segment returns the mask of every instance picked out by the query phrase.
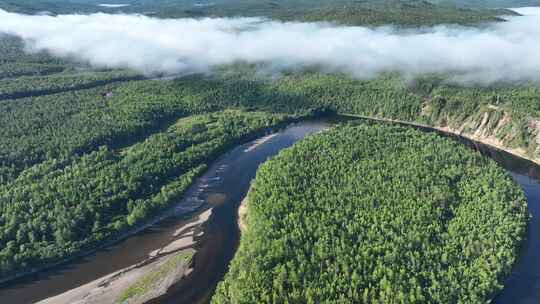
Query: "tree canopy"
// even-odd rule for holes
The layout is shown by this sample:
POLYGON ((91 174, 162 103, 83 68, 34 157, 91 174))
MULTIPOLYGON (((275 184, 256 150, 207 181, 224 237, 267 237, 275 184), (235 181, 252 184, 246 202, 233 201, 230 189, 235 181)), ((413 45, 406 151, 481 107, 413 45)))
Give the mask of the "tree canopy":
POLYGON ((492 161, 450 139, 408 128, 374 124, 357 126, 345 126, 310 137, 283 152, 260 167, 248 196, 247 231, 242 236, 239 249, 224 280, 220 283, 212 300, 213 304, 236 303, 484 303, 501 289, 504 278, 517 258, 517 249, 524 236, 529 214, 522 191, 503 170, 492 161))

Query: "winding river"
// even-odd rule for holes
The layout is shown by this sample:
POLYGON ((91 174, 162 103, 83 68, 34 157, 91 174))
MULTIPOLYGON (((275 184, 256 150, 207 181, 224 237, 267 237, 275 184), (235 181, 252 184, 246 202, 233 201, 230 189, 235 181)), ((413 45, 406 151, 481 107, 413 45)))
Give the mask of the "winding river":
MULTIPOLYGON (((237 147, 218 159, 200 179, 191 186, 183 200, 166 212, 167 218, 135 235, 83 258, 78 259, 59 267, 0 286, 0 303, 18 304, 37 302, 65 292, 124 268, 138 263, 148 257, 150 253, 170 243, 178 229, 193 221, 192 215, 186 216, 181 207, 187 201, 202 201, 205 209, 213 208, 212 215, 203 227, 204 234, 198 238, 195 246, 194 271, 178 283, 170 288, 165 295, 150 302, 153 303, 207 303, 217 283, 224 275, 238 245, 239 233, 237 226, 237 207, 246 193, 259 165, 270 157, 308 135, 324 130, 348 118, 339 117, 306 121, 292 125, 276 133, 237 147)), ((505 284, 505 289, 495 300, 496 304, 531 303, 538 303, 540 299, 540 259, 536 258, 540 250, 540 167, 528 161, 488 146, 453 136, 452 137, 492 158, 505 168, 524 189, 533 218, 530 223, 527 240, 522 248, 521 256, 512 273, 505 284)))

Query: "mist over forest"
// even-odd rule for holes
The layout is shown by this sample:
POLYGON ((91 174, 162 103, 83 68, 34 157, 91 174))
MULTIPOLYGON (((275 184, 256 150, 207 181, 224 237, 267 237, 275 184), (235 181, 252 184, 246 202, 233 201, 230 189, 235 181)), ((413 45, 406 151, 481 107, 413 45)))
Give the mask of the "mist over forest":
POLYGON ((25 41, 27 50, 31 52, 47 51, 56 56, 78 58, 100 68, 130 68, 147 75, 182 75, 196 73, 209 73, 215 68, 237 63, 256 64, 273 73, 320 68, 323 72, 344 73, 360 79, 372 78, 385 73, 398 73, 409 79, 425 74, 450 75, 452 81, 464 84, 524 83, 540 81, 540 40, 531 38, 540 36, 540 17, 536 16, 540 10, 517 10, 516 13, 524 13, 528 16, 507 16, 505 22, 488 24, 480 28, 446 25, 403 30, 390 26, 377 27, 341 26, 325 23, 282 22, 258 17, 246 18, 160 19, 142 16, 117 14, 66 15, 52 16, 33 16, 0 11, 0 32, 20 37, 25 41))

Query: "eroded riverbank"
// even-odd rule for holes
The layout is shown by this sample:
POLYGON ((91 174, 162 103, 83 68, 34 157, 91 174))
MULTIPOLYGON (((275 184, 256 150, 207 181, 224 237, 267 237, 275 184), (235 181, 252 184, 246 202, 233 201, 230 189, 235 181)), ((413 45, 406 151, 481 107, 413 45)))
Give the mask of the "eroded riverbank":
POLYGON ((384 122, 401 124, 402 125, 417 127, 426 130, 438 131, 444 133, 449 134, 472 141, 477 142, 495 149, 504 151, 516 157, 530 161, 536 165, 540 166, 540 158, 533 158, 528 155, 524 149, 520 148, 510 148, 503 144, 503 142, 493 136, 483 134, 482 132, 477 132, 470 134, 466 133, 462 130, 450 127, 432 126, 413 122, 383 118, 358 115, 350 114, 346 114, 347 117, 354 117, 367 120, 384 122))

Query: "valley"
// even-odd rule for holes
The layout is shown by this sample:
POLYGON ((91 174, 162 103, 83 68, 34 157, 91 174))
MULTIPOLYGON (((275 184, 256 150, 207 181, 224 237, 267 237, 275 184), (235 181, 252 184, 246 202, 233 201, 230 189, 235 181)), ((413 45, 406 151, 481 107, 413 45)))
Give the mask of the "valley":
POLYGON ((536 261, 540 188, 540 89, 535 71, 537 60, 523 36, 536 34, 537 8, 505 9, 509 7, 535 6, 534 1, 477 1, 465 4, 454 1, 338 1, 332 4, 299 0, 267 2, 127 1, 123 4, 81 0, 0 1, 0 61, 0 302, 12 303, 304 303, 378 303, 534 303, 540 279, 534 274, 540 267, 536 261), (92 17, 110 19, 111 38, 87 37, 85 42, 71 34, 102 30, 92 17), (39 36, 16 24, 17 18, 42 22, 43 32, 39 36), (245 232, 239 233, 237 209, 249 190, 243 209, 245 232), (159 34, 118 27, 123 21, 140 29, 163 29, 159 34), (172 42, 171 33, 186 28, 188 35, 172 42), (437 51, 434 42, 446 43, 451 51, 437 51), (68 20, 79 20, 66 31, 60 27, 68 20), (491 45, 508 46, 503 50, 488 50, 491 45), (427 44, 411 50, 417 40, 427 44))

